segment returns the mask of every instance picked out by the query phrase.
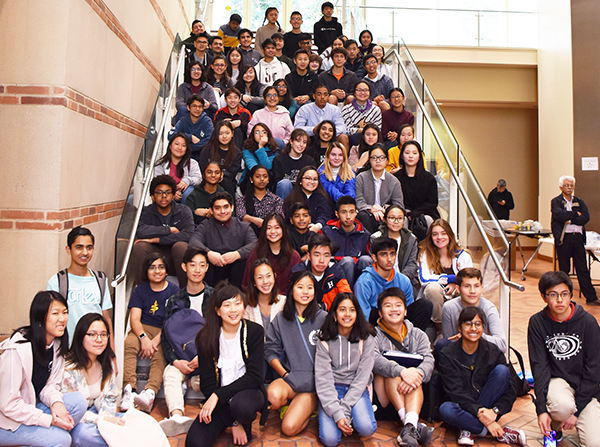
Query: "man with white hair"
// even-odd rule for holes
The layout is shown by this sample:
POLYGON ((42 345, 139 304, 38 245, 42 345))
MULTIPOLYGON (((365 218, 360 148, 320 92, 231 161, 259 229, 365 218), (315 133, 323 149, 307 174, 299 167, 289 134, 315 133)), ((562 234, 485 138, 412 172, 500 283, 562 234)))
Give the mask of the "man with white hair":
POLYGON ((555 242, 555 248, 559 264, 559 269, 568 274, 570 270, 572 257, 581 292, 585 297, 588 305, 600 305, 596 292, 592 284, 586 260, 585 240, 586 242, 585 224, 590 220, 588 209, 584 201, 578 197, 574 196, 575 178, 571 176, 561 176, 559 180, 559 187, 563 193, 551 200, 551 227, 555 242))

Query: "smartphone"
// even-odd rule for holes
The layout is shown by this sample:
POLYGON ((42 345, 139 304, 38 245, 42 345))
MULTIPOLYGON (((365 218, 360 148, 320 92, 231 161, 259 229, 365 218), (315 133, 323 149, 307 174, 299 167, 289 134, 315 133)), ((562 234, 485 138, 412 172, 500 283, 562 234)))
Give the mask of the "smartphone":
POLYGON ((544 438, 544 447, 556 447, 556 432, 552 429, 544 438))

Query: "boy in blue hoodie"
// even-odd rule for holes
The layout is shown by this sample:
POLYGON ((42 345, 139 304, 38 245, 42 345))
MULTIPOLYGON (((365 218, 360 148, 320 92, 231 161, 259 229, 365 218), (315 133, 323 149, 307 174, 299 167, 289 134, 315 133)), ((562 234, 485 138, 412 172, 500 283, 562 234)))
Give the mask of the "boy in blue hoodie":
POLYGON ((194 94, 188 98, 186 103, 189 113, 177 122, 174 128, 169 133, 169 138, 173 135, 179 132, 185 133, 188 138, 192 143, 192 158, 199 162, 200 152, 208 142, 212 134, 214 128, 213 123, 209 116, 204 111, 204 99, 198 95, 194 94))
POLYGON ((425 300, 414 301, 411 281, 394 266, 398 246, 395 240, 387 237, 383 237, 374 240, 371 245, 371 256, 373 260, 373 265, 366 268, 355 283, 354 290, 365 316, 369 316, 369 321, 375 325, 378 317, 377 298, 382 291, 391 287, 398 287, 403 291, 406 297, 407 311, 407 319, 411 321, 413 325, 424 331, 428 328, 433 308, 433 305, 425 300))

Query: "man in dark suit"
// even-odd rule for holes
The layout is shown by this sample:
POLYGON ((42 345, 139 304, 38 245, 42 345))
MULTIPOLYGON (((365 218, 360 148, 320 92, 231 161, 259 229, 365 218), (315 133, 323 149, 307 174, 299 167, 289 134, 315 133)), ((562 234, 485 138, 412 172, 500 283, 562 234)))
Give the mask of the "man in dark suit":
POLYGON ((588 209, 584 201, 574 195, 575 178, 571 176, 561 176, 559 180, 559 187, 563 193, 551 200, 551 210, 552 216, 551 227, 555 241, 555 246, 560 270, 568 274, 570 270, 570 263, 572 257, 580 288, 589 305, 600 305, 596 292, 592 284, 586 260, 585 239, 586 241, 585 224, 590 220, 588 209))

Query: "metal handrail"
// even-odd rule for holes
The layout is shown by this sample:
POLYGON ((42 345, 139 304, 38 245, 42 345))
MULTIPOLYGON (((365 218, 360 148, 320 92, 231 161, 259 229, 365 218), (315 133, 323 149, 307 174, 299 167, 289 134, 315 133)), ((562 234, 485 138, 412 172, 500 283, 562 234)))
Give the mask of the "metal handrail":
MULTIPOLYGON (((502 228, 496 216, 488 202, 486 197, 475 175, 470 166, 466 161, 463 152, 459 149, 458 153, 466 172, 475 185, 478 194, 489 216, 491 216, 498 228, 502 228)), ((437 102, 433 100, 432 106, 441 118, 441 122, 454 142, 457 148, 459 144, 449 126, 447 121, 441 111, 437 102)), ((395 56, 398 61, 398 65, 402 65, 402 61, 398 52, 394 47, 385 56, 385 60, 389 56, 395 56)), ((510 242, 505 232, 503 231, 499 231, 499 236, 503 241, 508 251, 510 246, 510 242)), ((422 74, 417 70, 419 74, 425 90, 428 95, 433 98, 433 95, 428 86, 424 81, 422 74)), ((416 64, 409 50, 405 47, 410 60, 415 67, 416 64)), ((403 71, 407 74, 403 67, 403 71)))
MULTIPOLYGON (((171 113, 164 113, 158 131, 156 140, 147 170, 144 177, 142 190, 133 223, 122 267, 120 273, 115 277, 111 283, 113 288, 117 287, 125 278, 128 265, 134 243, 138 225, 144 206, 144 202, 149 190, 151 180, 154 175, 154 167, 158 154, 158 150, 162 140, 161 136, 163 135, 168 124, 171 120, 171 113)), ((177 82, 173 82, 171 86, 167 100, 163 110, 170 110, 174 94, 178 86, 177 82)), ((174 78, 182 71, 185 58, 185 46, 182 46, 179 54, 179 58, 176 72, 174 78)))
MULTIPOLYGON (((419 105, 434 137, 447 164, 451 174, 470 212, 474 217, 474 221, 478 230, 495 265, 504 284, 514 289, 521 291, 525 290, 523 285, 513 282, 508 279, 492 245, 481 223, 477 217, 477 212, 472 204, 455 168, 446 151, 429 115, 426 111, 423 101, 419 95, 414 95, 419 105)), ((413 92, 417 91, 411 79, 396 50, 394 48, 395 54, 391 53, 398 59, 398 64, 401 68, 413 92)), ((491 215, 495 218, 494 214, 491 215)))

